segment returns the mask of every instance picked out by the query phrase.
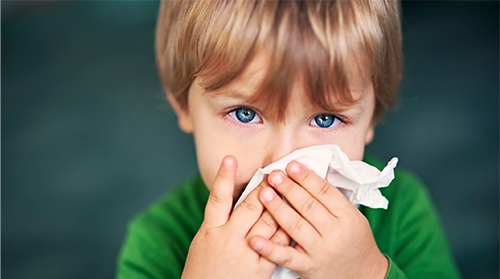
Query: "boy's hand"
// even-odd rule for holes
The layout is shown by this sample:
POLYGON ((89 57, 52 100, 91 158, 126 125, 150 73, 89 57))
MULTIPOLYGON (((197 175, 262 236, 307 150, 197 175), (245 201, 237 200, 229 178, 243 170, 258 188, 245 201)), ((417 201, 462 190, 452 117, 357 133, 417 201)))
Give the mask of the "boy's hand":
POLYGON ((183 273, 182 278, 270 278, 276 265, 254 251, 248 244, 249 238, 254 235, 258 235, 268 241, 280 244, 289 243, 289 238, 283 230, 278 230, 278 225, 269 212, 263 212, 264 208, 258 198, 258 194, 264 187, 265 183, 260 184, 231 215, 233 202, 234 180, 237 167, 237 160, 231 156, 226 156, 222 162, 209 196, 205 211, 205 218, 198 232, 191 243, 183 273))
POLYGON ((288 178, 282 171, 275 171, 268 178, 270 184, 289 201, 293 208, 289 206, 269 187, 262 189, 259 196, 262 202, 279 224, 297 244, 294 248, 274 243, 261 236, 255 236, 250 239, 251 246, 260 254, 275 263, 294 271, 302 278, 384 278, 388 269, 388 261, 378 248, 373 237, 368 221, 342 194, 338 189, 299 163, 291 162, 287 167, 288 178))

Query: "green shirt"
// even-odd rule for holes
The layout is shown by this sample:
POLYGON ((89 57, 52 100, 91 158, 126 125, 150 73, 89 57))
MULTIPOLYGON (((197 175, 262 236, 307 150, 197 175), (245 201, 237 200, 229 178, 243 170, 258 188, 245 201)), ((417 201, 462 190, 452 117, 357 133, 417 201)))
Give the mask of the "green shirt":
MULTIPOLYGON (((424 187, 418 178, 406 172, 397 170, 394 181, 387 187, 380 190, 389 201, 388 210, 367 208, 362 206, 359 209, 369 221, 375 239, 380 250, 389 260, 389 270, 386 278, 460 278, 453 260, 437 214, 424 187)), ((200 176, 198 175, 181 184, 176 190, 155 203, 148 209, 136 217, 129 225, 128 233, 118 260, 117 279, 159 278, 180 278, 191 242, 203 220, 204 209, 209 193, 200 176)), ((380 168, 380 164, 369 163, 380 168)))

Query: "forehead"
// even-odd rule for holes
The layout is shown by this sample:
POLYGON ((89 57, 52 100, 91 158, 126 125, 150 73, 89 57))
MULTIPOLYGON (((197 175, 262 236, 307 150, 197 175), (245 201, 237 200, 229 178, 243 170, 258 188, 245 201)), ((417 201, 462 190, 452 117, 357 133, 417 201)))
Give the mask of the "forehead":
POLYGON ((355 62, 350 63, 347 79, 348 81, 344 90, 340 91, 331 90, 322 92, 315 92, 309 86, 311 82, 303 72, 299 71, 293 76, 287 77, 282 80, 268 79, 272 61, 270 54, 262 52, 255 56, 239 75, 230 82, 216 90, 205 92, 214 96, 237 99, 245 103, 255 103, 265 107, 266 109, 280 118, 284 116, 283 112, 288 106, 290 95, 295 94, 302 94, 311 103, 313 107, 331 112, 335 112, 346 109, 358 103, 368 93, 373 91, 373 85, 370 73, 366 68, 355 62), (288 89, 282 97, 279 92, 272 89, 285 84, 288 89))

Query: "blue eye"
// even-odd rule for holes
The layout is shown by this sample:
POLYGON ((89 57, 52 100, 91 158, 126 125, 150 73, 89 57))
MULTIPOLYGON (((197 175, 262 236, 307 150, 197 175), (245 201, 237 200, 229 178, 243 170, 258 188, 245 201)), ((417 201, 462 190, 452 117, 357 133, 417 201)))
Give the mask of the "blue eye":
POLYGON ((261 122, 261 118, 256 114, 256 112, 250 109, 246 108, 239 108, 229 112, 229 114, 233 119, 243 123, 250 123, 261 122))
POLYGON ((340 119, 332 115, 322 114, 315 117, 310 121, 310 125, 315 126, 322 128, 329 128, 334 127, 341 123, 340 119))

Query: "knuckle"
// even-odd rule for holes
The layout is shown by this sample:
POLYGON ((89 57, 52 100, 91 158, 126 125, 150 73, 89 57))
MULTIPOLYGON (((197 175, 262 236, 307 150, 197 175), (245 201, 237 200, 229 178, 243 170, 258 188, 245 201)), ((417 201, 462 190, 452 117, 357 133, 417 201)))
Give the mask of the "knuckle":
POLYGON ((219 195, 212 193, 211 195, 210 193, 209 199, 208 201, 212 204, 216 205, 223 204, 225 201, 225 199, 219 195))
POLYGON ((209 230, 205 229, 205 222, 200 228, 197 233, 195 237, 198 238, 205 238, 210 235, 209 230))
POLYGON ((240 208, 241 207, 246 210, 251 212, 255 212, 262 211, 260 210, 262 209, 253 203, 248 201, 248 199, 246 199, 240 204, 240 208))
POLYGON ((230 178, 228 173, 226 172, 228 171, 220 170, 218 173, 216 178, 220 181, 222 180, 223 181, 229 180, 229 178, 230 178))
POLYGON ((279 245, 283 245, 284 246, 289 244, 289 240, 287 236, 283 231, 278 231, 280 232, 277 232, 274 239, 273 240, 274 243, 279 245))
POLYGON ((332 186, 328 183, 321 183, 318 188, 319 188, 318 192, 318 196, 324 196, 328 194, 331 189, 332 186))
POLYGON ((313 178, 314 173, 311 171, 306 171, 306 173, 305 171, 301 180, 305 183, 309 183, 313 181, 314 177, 313 178))
POLYGON ((216 179, 226 181, 231 180, 232 176, 232 174, 230 170, 224 168, 220 168, 217 174, 216 179))
POLYGON ((264 185, 262 181, 257 187, 254 187, 256 188, 252 190, 251 195, 258 195, 263 189, 267 187, 265 184, 264 185))
POLYGON ((261 188, 270 187, 270 184, 268 182, 267 176, 265 180, 264 178, 259 184, 257 187, 257 188, 261 188))
POLYGON ((284 266, 290 266, 292 261, 292 257, 288 254, 286 254, 284 258, 280 261, 279 265, 286 267, 284 266))
POLYGON ((273 203, 271 203, 270 211, 275 213, 279 213, 287 210, 289 206, 285 204, 285 202, 281 199, 275 199, 277 200, 281 200, 273 203))
POLYGON ((294 184, 292 183, 286 183, 288 184, 283 187, 282 194, 285 196, 291 196, 289 195, 293 192, 294 188, 294 184))
POLYGON ((203 224, 198 231, 196 235, 197 238, 207 239, 211 238, 212 235, 214 235, 214 230, 212 229, 207 228, 205 223, 203 223, 203 224))
POLYGON ((275 229, 277 228, 277 224, 273 217, 269 214, 263 214, 261 219, 264 224, 269 227, 275 229))
POLYGON ((300 212, 304 214, 306 214, 312 211, 316 204, 316 200, 311 196, 310 196, 308 197, 307 197, 303 204, 302 204, 300 212))
POLYGON ((293 221, 290 226, 289 229, 289 234, 293 236, 294 235, 296 235, 301 231, 302 227, 302 223, 300 219, 296 220, 298 221, 293 221))

